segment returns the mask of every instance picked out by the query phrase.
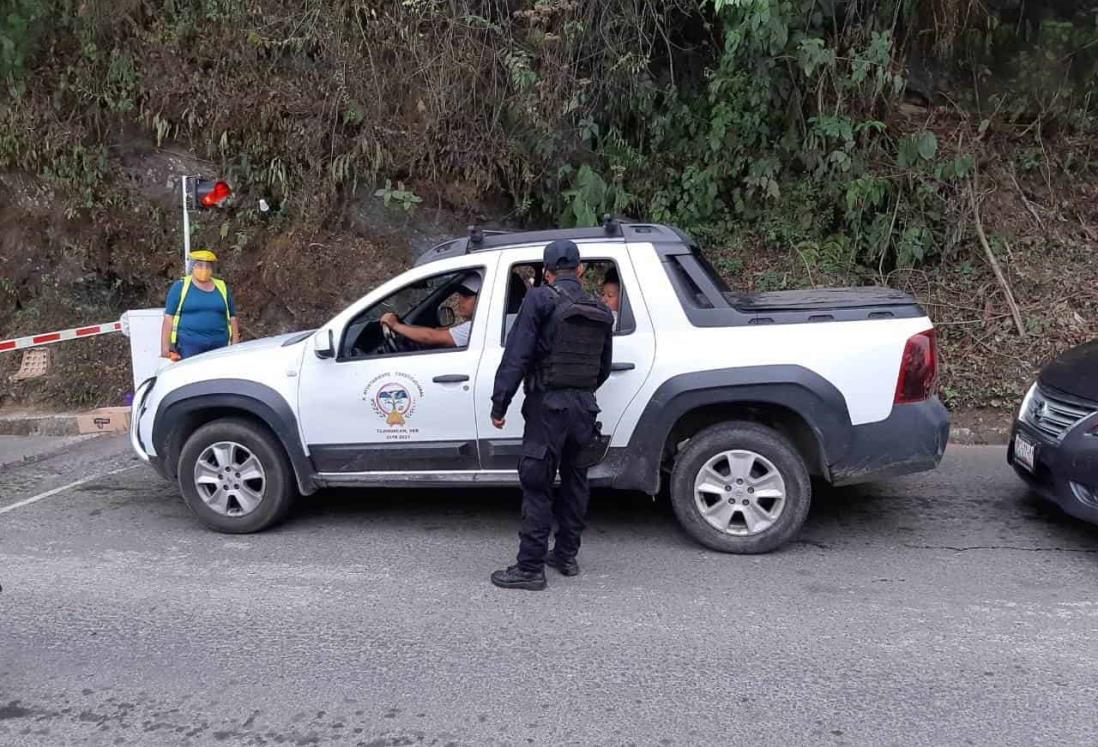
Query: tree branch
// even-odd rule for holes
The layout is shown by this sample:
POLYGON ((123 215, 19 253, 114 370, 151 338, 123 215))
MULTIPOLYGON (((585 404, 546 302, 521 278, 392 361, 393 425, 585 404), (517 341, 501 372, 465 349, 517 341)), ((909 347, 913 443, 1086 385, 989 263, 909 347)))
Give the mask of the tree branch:
POLYGON ((969 181, 968 188, 976 232, 980 242, 998 283, 1004 293, 1011 314, 1014 320, 1019 336, 1025 337, 1026 333, 1020 312, 1008 282, 993 252, 984 230, 980 217, 975 188, 975 179, 969 181))

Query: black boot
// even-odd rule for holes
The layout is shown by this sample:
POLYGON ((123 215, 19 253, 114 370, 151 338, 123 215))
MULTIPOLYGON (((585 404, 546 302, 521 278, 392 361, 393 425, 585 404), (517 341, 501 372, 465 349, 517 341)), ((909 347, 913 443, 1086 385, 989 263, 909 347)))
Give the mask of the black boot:
POLYGON ((522 570, 518 565, 512 565, 506 569, 494 571, 491 575, 491 582, 496 586, 501 588, 531 590, 537 591, 546 589, 547 584, 544 571, 531 572, 522 570))
POLYGON ((555 569, 564 576, 570 577, 578 575, 580 571, 579 565, 575 558, 564 560, 551 552, 546 558, 545 563, 546 565, 555 569))

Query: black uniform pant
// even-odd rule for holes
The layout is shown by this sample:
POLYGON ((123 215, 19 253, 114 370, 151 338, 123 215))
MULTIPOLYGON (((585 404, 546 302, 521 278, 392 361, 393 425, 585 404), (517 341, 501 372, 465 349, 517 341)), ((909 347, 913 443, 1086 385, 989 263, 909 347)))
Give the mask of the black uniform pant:
POLYGON ((598 408, 593 394, 587 392, 555 391, 542 394, 532 393, 525 399, 522 410, 525 420, 522 456, 519 463, 519 475, 523 496, 520 544, 517 560, 520 568, 527 571, 540 571, 543 567, 553 523, 557 524, 554 551, 559 558, 567 560, 575 557, 579 550, 589 498, 587 466, 582 464, 582 453, 597 438, 596 419, 598 408), (560 485, 554 496, 553 483, 559 470, 560 485))

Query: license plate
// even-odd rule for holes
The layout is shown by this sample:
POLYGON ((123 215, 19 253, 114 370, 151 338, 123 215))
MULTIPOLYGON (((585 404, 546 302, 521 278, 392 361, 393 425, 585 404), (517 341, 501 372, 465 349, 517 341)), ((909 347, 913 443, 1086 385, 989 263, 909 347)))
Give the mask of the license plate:
POLYGON ((1029 441, 1020 435, 1016 435, 1014 446, 1014 453, 1015 461, 1030 471, 1034 471, 1035 459, 1035 452, 1036 448, 1035 444, 1029 441))

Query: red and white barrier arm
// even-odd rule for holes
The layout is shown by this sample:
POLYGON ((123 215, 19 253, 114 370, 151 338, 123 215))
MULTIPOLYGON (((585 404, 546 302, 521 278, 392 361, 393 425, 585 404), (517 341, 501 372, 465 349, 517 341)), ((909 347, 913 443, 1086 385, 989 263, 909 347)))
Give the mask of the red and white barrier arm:
POLYGON ((123 321, 88 326, 0 341, 0 352, 4 352, 41 346, 74 339, 101 335, 124 331, 123 321))

